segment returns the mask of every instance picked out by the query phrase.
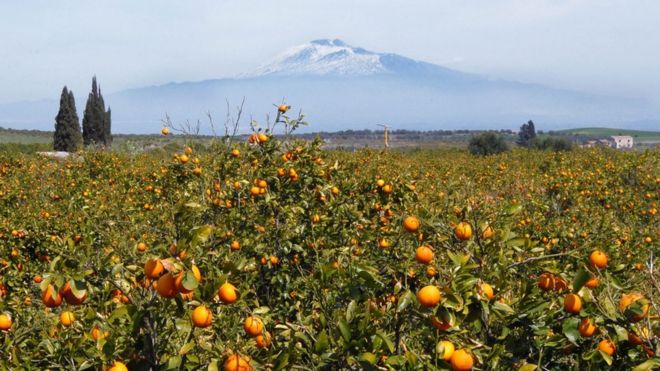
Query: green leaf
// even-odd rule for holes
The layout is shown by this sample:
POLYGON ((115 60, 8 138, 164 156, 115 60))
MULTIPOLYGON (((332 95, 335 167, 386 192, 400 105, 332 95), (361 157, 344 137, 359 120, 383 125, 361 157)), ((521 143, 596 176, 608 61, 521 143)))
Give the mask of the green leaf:
POLYGON ((178 356, 173 356, 175 357, 171 357, 168 361, 168 365, 167 368, 169 369, 173 369, 177 368, 181 365, 182 359, 182 357, 178 356))
POLYGON ((347 344, 350 342, 351 338, 351 333, 350 329, 348 325, 344 319, 340 319, 338 322, 338 327, 343 338, 347 344))
POLYGON ((377 357, 375 354, 368 352, 364 352, 366 353, 362 353, 359 357, 359 361, 368 363, 372 365, 375 365, 377 361, 377 357))
POLYGON ((507 314, 512 314, 516 312, 508 305, 504 303, 498 302, 500 301, 495 301, 495 302, 492 306, 492 311, 502 316, 503 316, 507 314))
POLYGON ((598 351, 603 359, 607 364, 611 366, 612 364, 612 357, 608 354, 604 352, 601 350, 598 351))
POLYGON ((660 368, 660 359, 656 358, 654 359, 650 359, 636 366, 631 370, 634 371, 648 371, 653 370, 657 368, 660 368))
POLYGON ((505 213, 510 216, 515 215, 521 212, 523 208, 522 205, 518 204, 514 204, 505 209, 505 213))
POLYGON ((406 360, 405 359, 403 356, 395 355, 397 356, 388 357, 386 361, 384 362, 388 365, 393 366, 401 366, 405 365, 406 360))
POLYGON ((578 329, 580 318, 572 317, 565 320, 562 326, 562 332, 571 343, 577 345, 576 341, 579 337, 579 331, 578 329))
POLYGON ((537 369, 537 365, 526 363, 517 370, 520 371, 533 371, 537 369))
POLYGON ((381 338, 387 347, 390 353, 394 353, 395 351, 395 347, 388 335, 381 330, 378 330, 376 333, 377 336, 381 338))
POLYGON ((415 300, 415 295, 409 290, 407 290, 399 297, 396 312, 399 313, 403 311, 415 300))
POLYGON ((195 342, 193 341, 187 343, 183 346, 181 348, 179 351, 179 355, 183 356, 184 355, 188 353, 195 345, 195 342))
POLYGON ((71 290, 71 291, 76 298, 81 299, 87 294, 87 289, 86 285, 84 281, 74 280, 70 280, 69 282, 71 290))
POLYGON ((349 323, 350 322, 355 318, 355 313, 357 309, 357 302, 354 300, 353 300, 348 304, 346 312, 346 319, 349 323))
POLYGON ((187 290, 193 290, 198 287, 199 282, 197 280, 194 274, 191 270, 190 270, 186 272, 182 282, 183 287, 187 290))
POLYGON ((573 292, 576 293, 582 288, 591 277, 591 273, 588 271, 584 269, 580 269, 576 274, 572 282, 573 292))
POLYGON ((315 345, 315 352, 319 354, 323 353, 327 348, 328 348, 329 344, 328 336, 325 330, 322 330, 320 334, 317 337, 315 345))

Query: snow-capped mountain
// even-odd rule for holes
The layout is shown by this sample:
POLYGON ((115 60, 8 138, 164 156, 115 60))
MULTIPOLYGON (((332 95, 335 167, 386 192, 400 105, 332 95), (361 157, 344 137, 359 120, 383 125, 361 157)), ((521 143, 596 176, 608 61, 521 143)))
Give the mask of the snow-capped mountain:
POLYGON ((418 61, 391 53, 380 53, 349 45, 340 39, 321 39, 291 48, 277 56, 271 61, 261 66, 254 71, 238 77, 281 76, 325 76, 329 75, 340 76, 366 76, 380 74, 408 74, 431 73, 449 75, 469 75, 446 68, 428 63, 418 61))
MULTIPOLYGON (((311 125, 305 131, 329 131, 347 129, 377 128, 376 124, 386 123, 396 129, 426 130, 437 129, 515 129, 531 118, 539 127, 545 129, 592 126, 650 128, 660 122, 658 110, 646 102, 616 97, 607 97, 511 81, 495 80, 404 57, 396 54, 374 52, 351 46, 339 40, 318 40, 289 49, 254 71, 232 78, 168 84, 121 91, 106 96, 106 103, 113 108, 113 131, 124 133, 151 133, 159 131, 162 118, 167 114, 175 121, 203 119, 209 111, 216 119, 226 116, 226 100, 234 107, 245 97, 244 116, 263 121, 272 111, 274 103, 280 103, 283 99, 295 109, 304 111, 311 125), (640 121, 646 121, 645 127, 634 126, 640 121)), ((58 100, 51 100, 0 105, 0 126, 23 128, 52 129, 58 100)), ((77 107, 84 107, 84 96, 80 96, 77 107)), ((242 131, 249 130, 245 122, 242 131)))

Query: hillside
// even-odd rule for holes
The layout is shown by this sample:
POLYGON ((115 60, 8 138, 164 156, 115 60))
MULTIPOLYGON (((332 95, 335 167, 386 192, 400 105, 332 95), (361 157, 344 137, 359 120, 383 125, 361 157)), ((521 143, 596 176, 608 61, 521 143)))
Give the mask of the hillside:
POLYGON ((556 133, 570 135, 577 135, 597 137, 604 137, 616 135, 626 135, 634 137, 639 141, 660 141, 660 131, 647 131, 612 128, 592 127, 594 128, 583 128, 571 129, 556 131, 556 133))

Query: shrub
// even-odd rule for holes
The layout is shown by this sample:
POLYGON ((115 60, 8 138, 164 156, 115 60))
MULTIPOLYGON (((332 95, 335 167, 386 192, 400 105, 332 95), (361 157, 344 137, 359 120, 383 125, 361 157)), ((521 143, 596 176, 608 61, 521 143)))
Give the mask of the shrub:
POLYGON ((470 140, 468 149, 472 155, 486 156, 503 152, 508 150, 508 146, 502 136, 499 135, 493 132, 487 132, 474 136, 470 140))
POLYGON ((539 138, 534 138, 530 143, 530 147, 533 148, 543 150, 551 150, 556 152, 563 151, 569 151, 573 149, 573 144, 569 139, 562 137, 557 137, 549 136, 551 137, 539 138))

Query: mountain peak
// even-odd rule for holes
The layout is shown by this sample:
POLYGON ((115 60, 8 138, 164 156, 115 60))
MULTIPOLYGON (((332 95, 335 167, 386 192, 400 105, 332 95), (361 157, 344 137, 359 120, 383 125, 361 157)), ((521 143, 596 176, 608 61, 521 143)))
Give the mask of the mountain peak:
POLYGON ((327 75, 338 75, 349 76, 370 75, 390 72, 380 61, 382 54, 368 51, 362 48, 356 48, 339 39, 318 39, 305 44, 290 48, 270 62, 260 67, 249 76, 262 76, 266 75, 279 76, 314 75, 320 76, 327 75))

